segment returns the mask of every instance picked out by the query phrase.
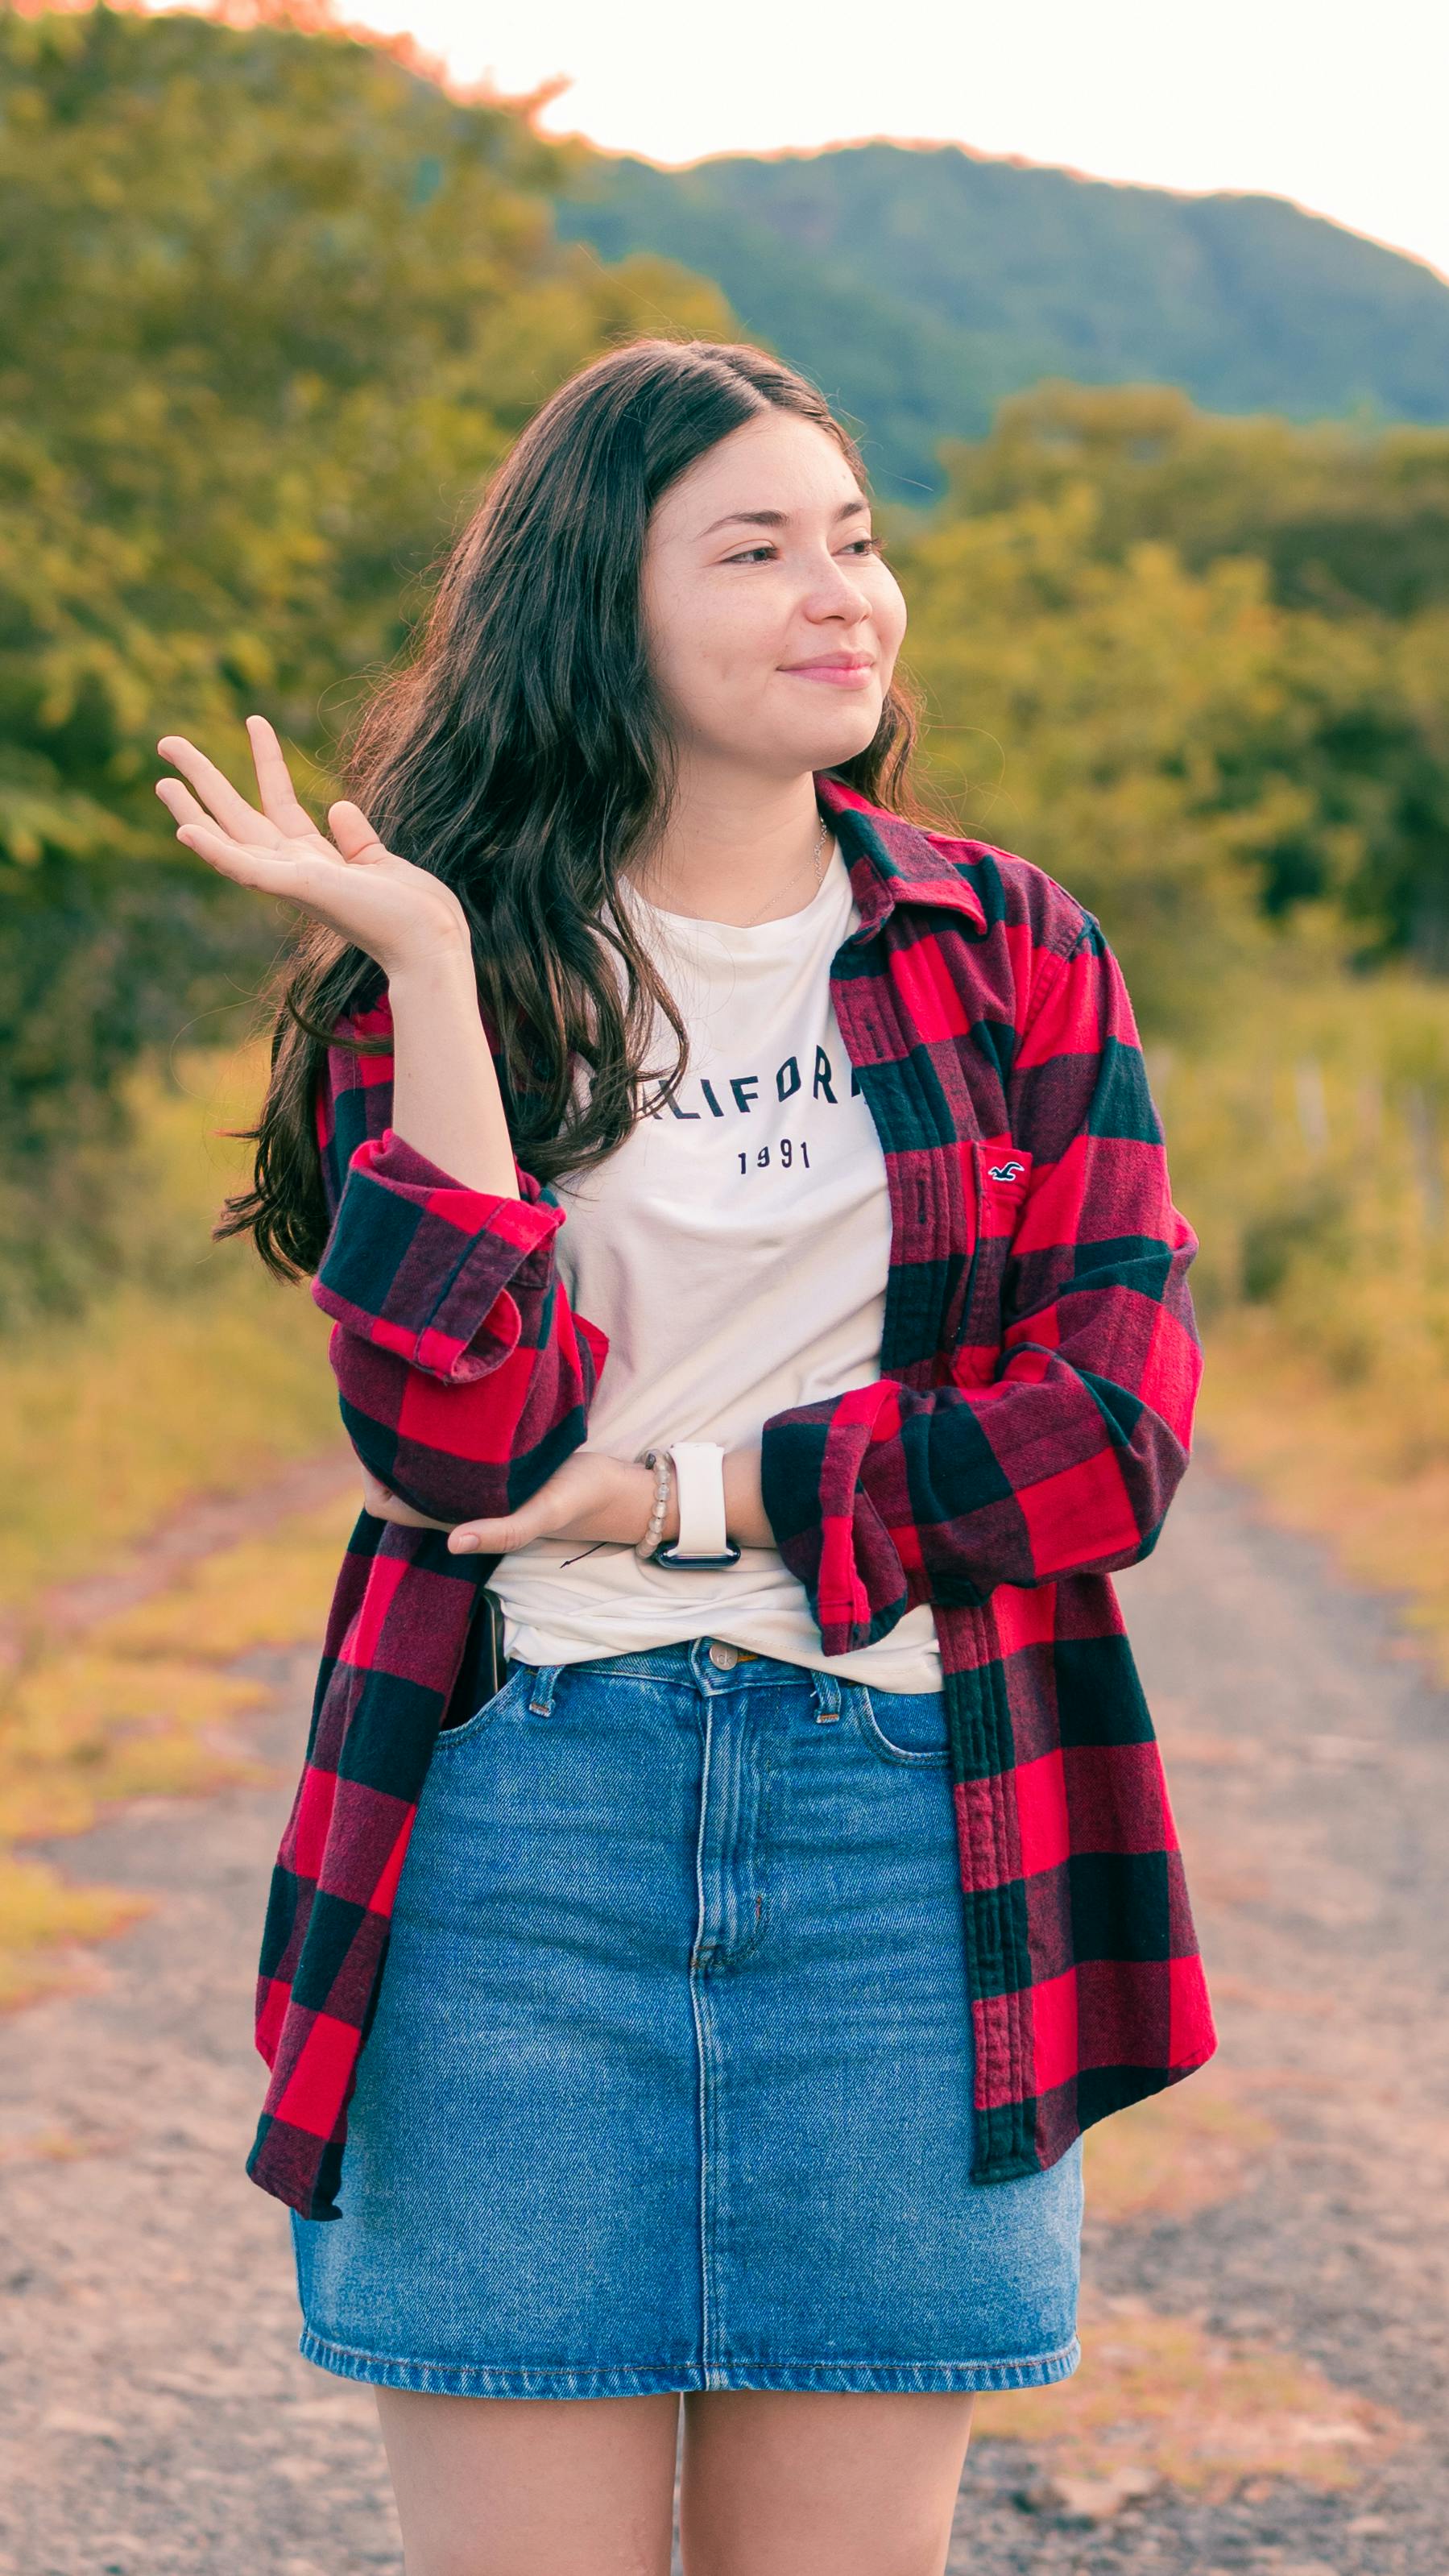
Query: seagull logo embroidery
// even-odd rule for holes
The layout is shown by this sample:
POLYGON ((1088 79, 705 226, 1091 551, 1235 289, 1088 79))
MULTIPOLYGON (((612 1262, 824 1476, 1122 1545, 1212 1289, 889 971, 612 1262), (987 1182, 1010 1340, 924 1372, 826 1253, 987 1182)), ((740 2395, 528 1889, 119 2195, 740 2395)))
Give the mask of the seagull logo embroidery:
POLYGON ((1004 1163, 988 1167, 988 1177, 995 1181, 1007 1182, 1013 1180, 1024 1170, 1025 1166, 1021 1161, 1009 1161, 1004 1163))

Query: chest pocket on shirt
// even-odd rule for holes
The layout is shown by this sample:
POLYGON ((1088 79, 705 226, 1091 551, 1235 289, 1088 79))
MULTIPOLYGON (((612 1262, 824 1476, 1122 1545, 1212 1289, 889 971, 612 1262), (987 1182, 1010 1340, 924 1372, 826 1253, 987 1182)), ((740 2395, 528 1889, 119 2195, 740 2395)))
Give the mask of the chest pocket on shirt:
POLYGON ((992 1380, 1000 1353, 1004 1326, 1004 1298, 1017 1226, 1031 1178, 1033 1159, 1028 1151, 974 1140, 968 1146, 976 1225, 976 1236, 958 1333, 946 1369, 954 1382, 976 1384, 992 1380))

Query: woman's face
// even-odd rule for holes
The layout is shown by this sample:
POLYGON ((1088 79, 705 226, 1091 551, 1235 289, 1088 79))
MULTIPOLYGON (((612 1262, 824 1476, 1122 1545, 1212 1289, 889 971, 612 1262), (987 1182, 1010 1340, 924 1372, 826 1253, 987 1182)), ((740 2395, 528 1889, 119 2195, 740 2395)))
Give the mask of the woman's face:
POLYGON ((654 507, 645 541, 642 599, 649 662, 681 753, 785 778, 838 764, 868 747, 876 732, 906 622, 905 599, 873 543, 871 511, 846 460, 827 433, 793 414, 772 409, 727 435, 670 486, 654 507))

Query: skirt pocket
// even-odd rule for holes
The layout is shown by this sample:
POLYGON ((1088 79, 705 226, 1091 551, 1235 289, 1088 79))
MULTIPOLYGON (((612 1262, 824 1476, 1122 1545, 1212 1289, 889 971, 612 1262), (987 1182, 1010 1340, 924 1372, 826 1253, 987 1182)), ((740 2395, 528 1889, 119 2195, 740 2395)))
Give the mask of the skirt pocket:
POLYGON ((946 1768, 950 1754, 949 1723, 944 1692, 892 1692, 862 1684, 848 1685, 854 1698, 857 1728, 867 1745, 880 1759, 897 1764, 946 1768))
POLYGON ((474 1741, 487 1730, 517 1695, 521 1687, 532 1680, 532 1667, 519 1663, 507 1676, 498 1690, 461 1724, 439 1730, 434 1747, 434 1759, 462 1743, 474 1741))

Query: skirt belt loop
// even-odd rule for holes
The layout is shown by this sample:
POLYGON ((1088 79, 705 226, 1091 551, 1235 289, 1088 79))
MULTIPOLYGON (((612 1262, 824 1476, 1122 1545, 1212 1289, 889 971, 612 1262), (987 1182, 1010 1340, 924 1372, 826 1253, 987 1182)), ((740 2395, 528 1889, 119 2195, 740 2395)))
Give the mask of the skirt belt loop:
POLYGON ((817 1722, 825 1722, 839 1717, 842 1705, 841 1683, 838 1675, 816 1669, 812 1673, 817 1722))
POLYGON ((531 1712, 546 1717, 551 1711, 556 1683, 563 1667, 554 1665, 536 1668, 533 1687, 528 1704, 531 1712))

